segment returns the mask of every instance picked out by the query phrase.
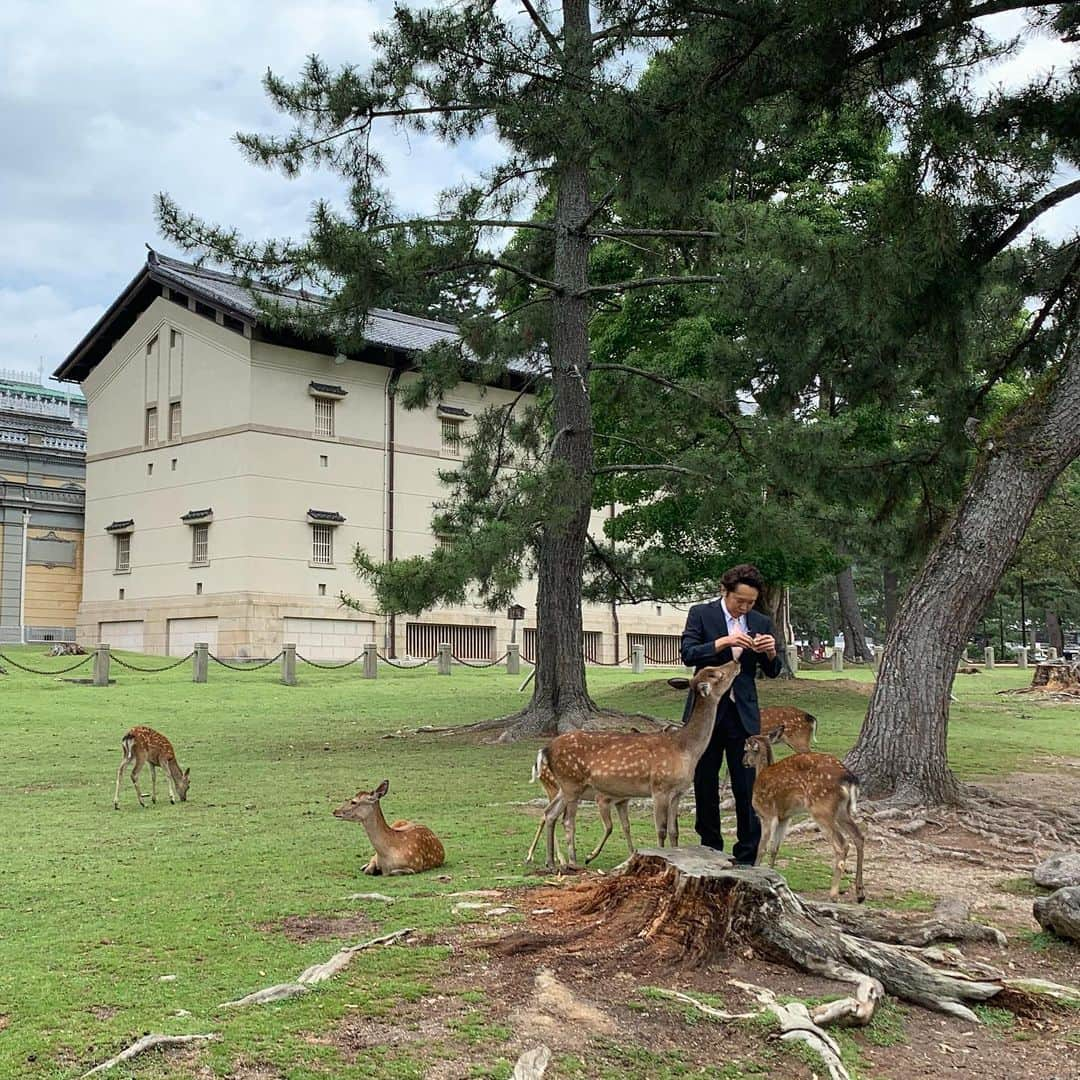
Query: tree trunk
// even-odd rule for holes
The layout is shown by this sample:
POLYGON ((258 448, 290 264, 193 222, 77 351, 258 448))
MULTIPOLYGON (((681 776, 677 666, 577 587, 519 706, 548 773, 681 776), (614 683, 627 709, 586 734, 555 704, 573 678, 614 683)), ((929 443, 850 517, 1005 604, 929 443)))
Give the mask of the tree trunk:
POLYGON ((866 640, 866 629, 858 605, 853 578, 852 570, 850 565, 836 575, 837 590, 841 619, 842 632, 844 637, 844 660, 854 662, 869 662, 873 657, 866 640))
MULTIPOLYGON (((553 278, 563 289, 553 297, 550 351, 553 436, 549 467, 560 494, 560 505, 547 518, 542 529, 538 557, 537 642, 536 671, 532 701, 506 732, 511 737, 553 734, 581 727, 598 711, 587 693, 582 630, 582 592, 583 562, 593 497, 593 423, 587 383, 589 361, 588 302, 585 296, 589 242, 582 227, 590 212, 588 147, 576 145, 565 153, 558 172, 553 278)), ((568 106, 581 97, 592 76, 591 26, 588 0, 564 0, 564 95, 568 106)))
POLYGON ((889 794, 904 802, 938 804, 959 801, 960 787, 947 765, 947 728, 950 690, 962 650, 1021 541, 1035 511, 1062 470, 1080 454, 1080 346, 1068 349, 1055 378, 1044 383, 1016 412, 1005 427, 983 451, 961 503, 902 600, 887 639, 874 693, 857 743, 845 761, 862 779, 864 792, 874 797, 889 794))
POLYGON ((795 640, 790 618, 790 591, 787 586, 766 584, 758 598, 755 608, 765 614, 772 620, 776 633, 777 650, 783 664, 780 678, 795 678, 795 673, 790 669, 785 646, 795 640))
POLYGON ((1055 649, 1060 658, 1065 646, 1063 630, 1059 616, 1053 609, 1047 608, 1045 614, 1049 646, 1055 649))
POLYGON ((884 567, 883 574, 884 616, 886 635, 890 629, 896 617, 898 602, 899 581, 896 572, 889 567, 884 567))

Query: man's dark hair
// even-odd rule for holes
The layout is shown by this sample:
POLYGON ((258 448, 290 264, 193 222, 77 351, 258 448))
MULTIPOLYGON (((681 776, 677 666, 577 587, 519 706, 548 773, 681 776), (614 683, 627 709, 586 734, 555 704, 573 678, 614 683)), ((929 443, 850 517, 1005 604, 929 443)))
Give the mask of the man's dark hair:
POLYGON ((741 564, 726 570, 721 579, 721 584, 725 592, 732 591, 740 584, 744 584, 757 590, 760 594, 764 588, 764 580, 759 570, 753 564, 741 564))

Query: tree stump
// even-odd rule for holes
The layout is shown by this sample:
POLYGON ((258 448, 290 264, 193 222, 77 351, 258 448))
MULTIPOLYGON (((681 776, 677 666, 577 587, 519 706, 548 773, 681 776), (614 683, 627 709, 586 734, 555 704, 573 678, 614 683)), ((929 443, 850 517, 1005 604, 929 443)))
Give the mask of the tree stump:
POLYGON ((766 957, 818 975, 859 986, 877 981, 888 994, 977 1023, 969 1006, 993 998, 1005 988, 1003 982, 985 977, 992 969, 943 971, 924 960, 925 952, 880 939, 904 940, 899 931, 877 912, 862 925, 853 910, 841 922, 831 916, 827 905, 818 906, 793 894, 780 874, 764 867, 734 869, 725 855, 700 846, 669 849, 642 849, 630 858, 621 873, 607 876, 584 894, 580 915, 603 915, 604 925, 626 940, 644 940, 665 959, 682 964, 701 965, 710 962, 729 948, 749 944, 766 957))
POLYGON ((1080 692, 1080 661, 1067 661, 1060 660, 1037 663, 1031 685, 1031 689, 1041 689, 1049 691, 1073 691, 1080 692))

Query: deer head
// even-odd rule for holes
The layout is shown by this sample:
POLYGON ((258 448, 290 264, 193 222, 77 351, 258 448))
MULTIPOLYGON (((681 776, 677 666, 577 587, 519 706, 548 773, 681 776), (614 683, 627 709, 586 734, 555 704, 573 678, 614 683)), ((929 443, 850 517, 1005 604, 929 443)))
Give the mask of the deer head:
POLYGON ((181 802, 185 802, 190 784, 190 767, 183 770, 181 776, 174 779, 174 784, 179 798, 181 802))
POLYGON ((372 791, 360 791, 352 798, 333 811, 333 815, 339 819, 359 822, 363 823, 375 814, 381 799, 388 791, 390 781, 384 780, 379 786, 372 791))
POLYGON ((750 736, 745 742, 743 765, 759 772, 773 763, 772 745, 783 738, 783 727, 779 726, 771 731, 766 735, 758 735, 750 736))
POLYGON ((668 684, 676 689, 685 690, 689 689, 702 698, 714 697, 718 700, 729 690, 740 670, 739 662, 733 660, 721 665, 702 668, 691 678, 675 677, 668 680, 668 684))

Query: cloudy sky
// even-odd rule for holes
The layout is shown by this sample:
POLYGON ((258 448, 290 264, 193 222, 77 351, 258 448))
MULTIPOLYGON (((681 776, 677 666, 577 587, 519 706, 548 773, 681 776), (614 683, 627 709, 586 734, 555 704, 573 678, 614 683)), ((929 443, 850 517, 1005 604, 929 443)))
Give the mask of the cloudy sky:
MULTIPOLYGON (((267 103, 259 81, 267 68, 292 77, 308 54, 317 53, 330 64, 363 64, 370 54, 369 35, 389 16, 390 0, 227 0, 110 0, 106 3, 66 0, 7 0, 0 8, 0 335, 0 369, 53 370, 142 265, 146 243, 170 251, 157 234, 152 211, 153 194, 167 190, 184 207, 258 237, 301 233, 312 200, 337 192, 331 177, 313 176, 290 181, 247 164, 231 140, 235 131, 281 131, 284 121, 267 103)), ((499 159, 493 138, 450 152, 428 140, 387 135, 382 144, 399 204, 412 211, 430 207, 438 190, 499 159)), ((987 77, 1013 83, 1065 61, 1065 49, 1055 41, 1040 41, 987 77)), ((1070 207, 1046 222, 1046 230, 1057 235, 1080 224, 1080 207, 1070 207)), ((1004 31, 1017 24, 1004 20, 994 24, 1004 31)))

